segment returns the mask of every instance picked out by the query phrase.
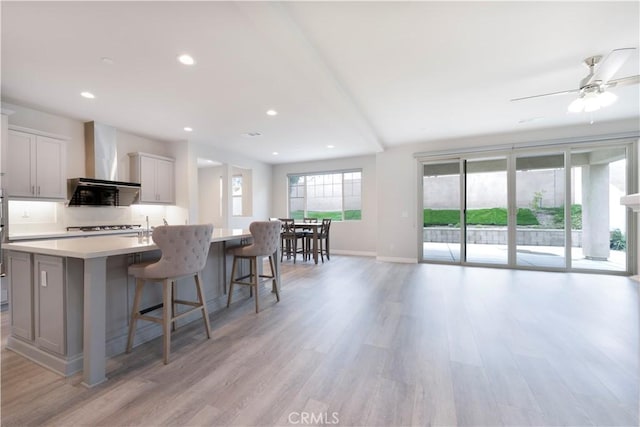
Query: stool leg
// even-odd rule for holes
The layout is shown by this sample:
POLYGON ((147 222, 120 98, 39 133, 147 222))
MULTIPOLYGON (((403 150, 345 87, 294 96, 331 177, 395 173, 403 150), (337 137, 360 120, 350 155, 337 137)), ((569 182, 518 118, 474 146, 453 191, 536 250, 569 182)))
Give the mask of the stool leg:
POLYGON ((202 306, 202 314, 205 325, 207 336, 207 338, 211 339, 211 330, 209 321, 209 317, 207 307, 203 295, 202 283, 201 282, 200 275, 199 273, 194 276, 196 284, 197 293, 199 302, 202 306))
MULTIPOLYGON (((258 278, 257 261, 257 257, 250 258, 251 268, 251 274, 252 272, 251 280, 252 286, 251 284, 250 289, 255 288, 255 309, 257 314, 259 311, 259 305, 258 278)), ((294 256, 294 263, 295 261, 295 254, 294 256)))
MULTIPOLYGON (((174 302, 176 298, 176 281, 172 281, 171 286, 171 298, 172 306, 171 315, 172 319, 175 317, 177 310, 177 304, 174 302)), ((175 332, 177 327, 176 324, 177 323, 172 320, 171 325, 171 330, 175 332)))
POLYGON ((135 290, 133 306, 130 319, 126 352, 130 354, 132 347, 138 318, 139 314, 139 305, 144 284, 144 282, 142 279, 136 278, 136 288, 135 290))
POLYGON ((229 284, 228 295, 227 308, 229 307, 232 299, 232 295, 234 282, 236 273, 237 263, 237 257, 234 256, 233 260, 231 276, 230 285, 229 284))
POLYGON ((171 303, 170 299, 171 291, 171 285, 172 281, 166 278, 163 282, 163 315, 162 319, 163 333, 163 352, 164 364, 168 364, 169 360, 170 350, 170 340, 171 336, 170 325, 172 323, 171 312, 171 303))
POLYGON ((276 297, 278 302, 280 301, 279 290, 279 285, 277 282, 275 271, 273 256, 269 256, 269 262, 271 271, 271 275, 273 276, 272 282, 273 284, 273 288, 275 291, 276 297))

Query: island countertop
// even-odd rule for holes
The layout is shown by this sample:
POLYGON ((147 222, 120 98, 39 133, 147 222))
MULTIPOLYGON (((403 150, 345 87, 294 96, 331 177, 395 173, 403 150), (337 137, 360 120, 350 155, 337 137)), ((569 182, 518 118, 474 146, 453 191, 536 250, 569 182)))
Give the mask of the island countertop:
MULTIPOLYGON (((141 238, 135 235, 121 235, 119 236, 92 236, 72 238, 41 240, 22 242, 14 242, 3 245, 3 249, 11 251, 26 252, 47 255, 87 259, 151 251, 159 249, 151 239, 141 238)), ((242 229, 227 229, 221 228, 213 230, 211 242, 220 242, 251 237, 250 231, 242 229)))

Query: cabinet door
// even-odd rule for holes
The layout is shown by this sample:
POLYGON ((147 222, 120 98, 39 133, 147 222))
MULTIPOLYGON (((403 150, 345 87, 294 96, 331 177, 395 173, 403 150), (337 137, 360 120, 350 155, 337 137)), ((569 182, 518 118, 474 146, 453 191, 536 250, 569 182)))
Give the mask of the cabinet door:
POLYGON ((155 169, 156 159, 144 156, 140 156, 139 159, 141 191, 140 194, 140 200, 142 203, 147 202, 157 202, 156 181, 156 173, 155 169))
POLYGON ((174 162, 160 159, 156 159, 156 185, 157 201, 159 202, 172 204, 175 203, 174 192, 174 162))
POLYGON ((65 351, 65 310, 64 303, 65 295, 63 259, 59 257, 36 255, 34 259, 35 314, 35 342, 40 347, 64 355, 65 351))
POLYGON ((8 259, 8 270, 7 270, 9 282, 11 333, 15 336, 31 341, 33 340, 33 305, 32 307, 33 295, 31 257, 29 253, 15 252, 9 252, 8 259))
POLYGON ((7 169, 8 193, 10 196, 27 197, 35 197, 35 182, 36 178, 35 163, 36 136, 31 134, 12 130, 9 130, 9 138, 7 150, 7 169))
POLYGON ((37 197, 48 198, 57 198, 62 199, 66 198, 65 165, 65 142, 55 139, 46 137, 38 136, 36 140, 36 162, 35 166, 36 174, 36 193, 37 197))

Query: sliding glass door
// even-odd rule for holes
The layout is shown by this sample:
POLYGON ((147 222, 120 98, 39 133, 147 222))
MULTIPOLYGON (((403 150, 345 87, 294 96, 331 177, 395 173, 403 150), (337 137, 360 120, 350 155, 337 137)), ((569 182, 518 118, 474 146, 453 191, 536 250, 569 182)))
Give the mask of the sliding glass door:
POLYGON ((628 253, 634 239, 628 232, 631 222, 631 214, 620 202, 620 197, 627 194, 633 179, 632 143, 561 145, 536 149, 523 149, 481 156, 468 154, 421 163, 422 171, 421 193, 422 219, 420 246, 423 261, 444 263, 490 265, 549 270, 631 272, 628 253))
POLYGON ((572 227, 577 231, 572 247, 572 266, 577 269, 616 271, 627 271, 627 217, 628 213, 626 207, 620 204, 620 197, 627 194, 627 147, 609 147, 574 149, 571 153, 571 167, 573 180, 572 193, 572 227))
POLYGON ((422 211, 423 221, 422 255, 424 260, 459 263, 461 259, 461 205, 460 190, 461 185, 460 160, 423 165, 423 207, 422 211))
POLYGON ((566 197, 565 160, 565 153, 556 153, 516 156, 515 165, 515 174, 516 192, 515 203, 517 211, 516 218, 516 262, 518 266, 566 268, 566 238, 565 201, 566 197))
POLYGON ((496 158, 474 159, 466 160, 465 189, 466 261, 471 263, 507 265, 508 261, 508 200, 507 177, 507 157, 498 157, 496 158))

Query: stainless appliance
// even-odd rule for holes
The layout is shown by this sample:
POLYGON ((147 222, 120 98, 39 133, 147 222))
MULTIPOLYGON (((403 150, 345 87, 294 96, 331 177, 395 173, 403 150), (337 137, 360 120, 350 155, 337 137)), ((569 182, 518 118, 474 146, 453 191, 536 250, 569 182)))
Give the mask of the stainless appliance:
POLYGON ((94 122, 86 122, 85 127, 85 155, 86 177, 69 179, 67 192, 70 206, 128 206, 138 201, 141 184, 118 181, 117 173, 118 169, 117 136, 117 130, 110 126, 94 122))
POLYGON ((76 178, 68 180, 69 206, 128 206, 138 201, 141 184, 115 181, 111 181, 89 178, 76 178))

